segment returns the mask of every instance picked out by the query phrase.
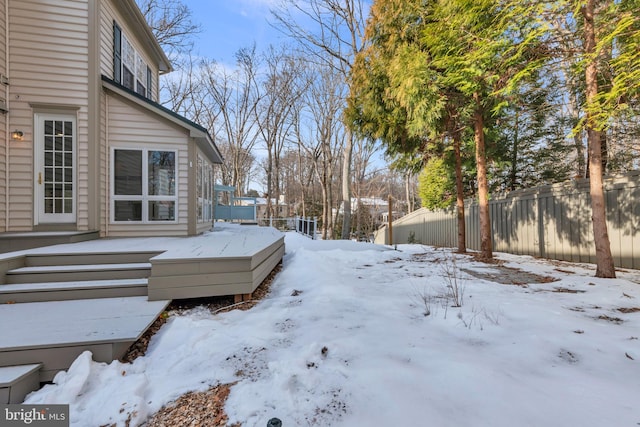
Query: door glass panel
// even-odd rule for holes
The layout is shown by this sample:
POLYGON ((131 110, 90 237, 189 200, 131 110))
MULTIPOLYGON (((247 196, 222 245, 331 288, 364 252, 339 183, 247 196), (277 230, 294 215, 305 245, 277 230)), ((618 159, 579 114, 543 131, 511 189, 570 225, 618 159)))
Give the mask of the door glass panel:
POLYGON ((74 162, 73 149, 73 122, 62 120, 44 120, 44 135, 44 213, 53 214, 69 214, 73 213, 74 178, 73 173, 74 162))

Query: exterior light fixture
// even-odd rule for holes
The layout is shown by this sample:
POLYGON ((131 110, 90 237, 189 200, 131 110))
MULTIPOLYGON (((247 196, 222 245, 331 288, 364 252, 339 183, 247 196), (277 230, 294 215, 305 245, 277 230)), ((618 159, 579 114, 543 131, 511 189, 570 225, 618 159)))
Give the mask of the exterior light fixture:
POLYGON ((18 141, 22 141, 24 138, 24 134, 22 131, 18 130, 14 130, 11 134, 11 138, 14 140, 18 141))

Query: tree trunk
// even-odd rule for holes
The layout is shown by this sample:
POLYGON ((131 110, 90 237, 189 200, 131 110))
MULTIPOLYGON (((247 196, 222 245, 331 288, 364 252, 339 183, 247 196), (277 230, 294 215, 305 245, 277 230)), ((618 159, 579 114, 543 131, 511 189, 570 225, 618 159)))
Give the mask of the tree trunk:
MULTIPOLYGON (((581 130, 580 132, 575 132, 573 136, 575 151, 576 149, 577 167, 575 176, 578 178, 585 178, 589 175, 585 164, 585 160, 583 138, 583 134, 581 130)), ((578 96, 576 92, 578 90, 571 85, 569 88, 569 101, 568 105, 570 111, 572 128, 576 128, 580 120, 579 112, 578 96)))
POLYGON ((273 160, 272 158, 271 147, 268 147, 268 152, 267 177, 267 195, 266 206, 267 218, 273 217, 273 210, 271 201, 273 188, 272 181, 272 174, 273 160))
POLYGON ((611 252, 606 220, 606 211, 603 186, 603 172, 601 138, 601 133, 596 123, 593 112, 598 92, 598 84, 597 79, 598 75, 597 58, 595 54, 596 41, 594 15, 595 5, 595 0, 588 0, 582 10, 584 20, 585 54, 588 59, 585 75, 587 111, 586 121, 589 161, 589 173, 593 231, 596 254, 596 277, 615 278, 615 269, 611 252))
POLYGON ((485 259, 491 259, 493 255, 492 252, 492 238, 488 199, 489 194, 488 187, 484 133, 483 109, 481 105, 480 95, 477 91, 474 95, 475 104, 474 119, 474 136, 476 148, 475 152, 476 156, 478 193, 479 205, 479 214, 480 236, 481 241, 480 250, 480 256, 485 259))
POLYGON ((515 113, 515 119, 513 145, 511 160, 510 184, 509 186, 511 191, 515 191, 517 184, 517 167, 519 152, 519 109, 517 109, 515 113))
POLYGON ((346 140, 346 144, 344 149, 343 162, 342 184, 343 212, 343 220, 341 236, 342 239, 350 239, 351 219, 351 169, 353 146, 353 134, 347 130, 348 134, 346 140))
POLYGON ((466 253, 466 233, 465 216, 464 197, 463 182, 462 169, 461 150, 460 146, 461 142, 460 132, 456 130, 453 135, 454 144, 455 162, 456 186, 456 202, 458 234, 458 246, 457 253, 466 253))
POLYGON ((411 213, 413 210, 411 192, 411 174, 408 170, 405 174, 405 193, 407 204, 407 214, 411 213))

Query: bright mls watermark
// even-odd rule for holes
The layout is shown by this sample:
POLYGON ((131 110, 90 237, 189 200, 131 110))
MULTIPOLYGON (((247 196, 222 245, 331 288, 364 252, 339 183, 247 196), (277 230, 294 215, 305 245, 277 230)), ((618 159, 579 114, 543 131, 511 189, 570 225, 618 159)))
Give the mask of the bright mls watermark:
POLYGON ((0 427, 28 426, 35 427, 69 427, 69 405, 40 405, 18 404, 4 404, 0 406, 0 427))

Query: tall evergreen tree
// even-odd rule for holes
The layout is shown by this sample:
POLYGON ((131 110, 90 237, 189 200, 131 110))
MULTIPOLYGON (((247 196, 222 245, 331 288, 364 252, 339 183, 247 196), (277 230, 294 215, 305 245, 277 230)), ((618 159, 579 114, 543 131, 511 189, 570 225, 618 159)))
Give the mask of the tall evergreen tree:
POLYGON ((589 175, 593 230, 596 253, 596 277, 615 278, 615 270, 608 233, 603 184, 603 142, 605 133, 614 118, 632 108, 640 99, 640 19, 638 12, 640 4, 639 0, 568 0, 573 7, 575 16, 582 19, 582 25, 579 29, 582 37, 583 49, 581 53, 583 78, 585 85, 585 116, 579 126, 583 126, 587 133, 589 175), (602 75, 607 77, 603 82, 602 75))
POLYGON ((455 142, 460 143, 456 130, 470 122, 474 131, 478 194, 480 209, 481 255, 486 258, 492 258, 491 228, 488 205, 488 188, 485 138, 487 125, 506 103, 505 94, 517 92, 518 83, 532 73, 542 62, 534 53, 541 32, 532 18, 534 14, 531 6, 519 6, 517 2, 485 0, 442 0, 431 2, 377 0, 373 5, 366 33, 372 46, 365 51, 361 63, 365 77, 359 75, 362 69, 355 69, 352 84, 352 110, 361 121, 356 126, 375 129, 378 137, 387 137, 387 145, 397 149, 404 149, 407 138, 397 138, 403 136, 422 136, 432 140, 449 130, 455 142))

